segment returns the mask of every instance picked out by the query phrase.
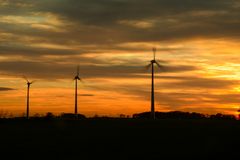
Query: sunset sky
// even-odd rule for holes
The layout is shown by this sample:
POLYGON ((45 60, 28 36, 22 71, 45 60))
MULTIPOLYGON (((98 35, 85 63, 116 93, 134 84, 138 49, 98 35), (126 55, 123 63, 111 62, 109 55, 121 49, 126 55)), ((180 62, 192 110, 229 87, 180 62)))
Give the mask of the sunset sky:
POLYGON ((80 75, 84 82, 79 84, 79 112, 88 116, 101 115, 116 116, 120 114, 130 115, 150 110, 150 71, 145 68, 152 58, 152 47, 157 47, 157 58, 166 66, 164 71, 156 70, 156 111, 170 111, 175 110, 213 114, 218 113, 235 114, 240 105, 240 0, 234 0, 117 0, 0 0, 0 112, 7 112, 17 115, 24 114, 26 106, 26 84, 21 75, 27 76, 31 80, 37 80, 31 87, 31 99, 30 114, 52 112, 56 114, 74 111, 74 78, 77 66, 80 65, 80 75))

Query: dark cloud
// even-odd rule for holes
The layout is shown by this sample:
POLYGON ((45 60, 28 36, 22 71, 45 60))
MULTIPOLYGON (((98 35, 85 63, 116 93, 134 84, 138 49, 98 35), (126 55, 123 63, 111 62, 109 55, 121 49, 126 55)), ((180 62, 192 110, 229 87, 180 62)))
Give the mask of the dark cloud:
POLYGON ((84 32, 96 33, 96 37, 105 35, 105 37, 102 41, 110 42, 139 41, 153 41, 177 39, 182 39, 194 37, 235 37, 239 36, 239 28, 240 24, 239 3, 237 0, 216 0, 204 1, 182 0, 184 1, 172 0, 168 1, 162 0, 152 0, 148 1, 142 0, 132 0, 128 1, 122 0, 106 0, 101 2, 96 0, 88 1, 84 0, 78 1, 71 0, 69 1, 52 1, 48 3, 41 2, 39 9, 45 11, 51 12, 57 14, 66 19, 80 24, 84 24, 83 28, 75 31, 84 37, 84 32), (119 21, 154 21, 153 26, 148 29, 124 25, 119 23, 119 21))
POLYGON ((122 0, 106 0, 102 1, 94 0, 78 0, 80 1, 71 0, 57 1, 59 0, 45 1, 47 0, 38 2, 37 8, 40 10, 56 13, 72 19, 79 20, 80 22, 84 22, 88 24, 101 24, 105 25, 112 22, 116 22, 116 20, 129 19, 129 20, 144 19, 154 18, 160 16, 166 16, 170 17, 173 15, 178 15, 183 13, 187 13, 195 11, 219 11, 230 10, 234 8, 238 2, 237 0, 216 0, 204 1, 182 0, 183 1, 173 0, 166 1, 164 0, 151 0, 147 1, 141 0, 128 0, 130 1, 122 0))
POLYGON ((1 6, 2 10, 6 15, 26 15, 26 11, 31 16, 33 12, 40 13, 51 13, 58 16, 60 20, 65 24, 61 27, 67 32, 60 33, 32 28, 25 24, 18 24, 17 26, 13 24, 0 24, 3 31, 21 35, 37 37, 42 37, 45 42, 59 43, 104 44, 116 44, 126 42, 147 42, 173 40, 181 40, 189 38, 201 37, 220 38, 235 38, 239 39, 240 17, 238 0, 212 0, 208 1, 178 0, 151 0, 147 1, 143 0, 132 0, 128 1, 122 0, 106 0, 102 1, 94 0, 81 0, 77 1, 73 0, 49 0, 37 1, 29 0, 25 2, 19 0, 18 4, 32 4, 32 6, 24 5, 17 8, 15 13, 13 7, 15 2, 8 2, 13 5, 1 6), (148 28, 137 26, 145 23, 151 23, 148 28), (22 8, 24 9, 23 14, 20 13, 22 8))
POLYGON ((0 87, 0 91, 7 91, 14 90, 16 89, 5 87, 0 87))
POLYGON ((60 55, 58 56, 65 55, 75 55, 80 54, 85 52, 85 53, 87 52, 82 50, 76 51, 75 51, 68 49, 54 49, 48 48, 34 47, 28 46, 24 44, 0 44, 1 51, 1 55, 13 56, 13 55, 17 56, 18 55, 30 57, 37 57, 35 58, 45 55, 60 55))
POLYGON ((78 96, 89 97, 96 96, 93 94, 78 94, 78 96))
POLYGON ((6 0, 0 0, 0 15, 20 15, 27 14, 31 11, 33 11, 32 8, 35 4, 33 0, 10 0, 12 1, 6 0))
MULTIPOLYGON (((75 57, 57 60, 39 57, 49 55, 64 56, 68 55, 73 56, 82 54, 112 52, 118 50, 134 53, 138 53, 142 48, 136 48, 120 47, 116 44, 130 42, 148 42, 166 40, 191 38, 194 37, 217 37, 238 38, 239 29, 240 27, 238 7, 238 1, 234 0, 212 0, 208 1, 176 0, 165 1, 161 0, 152 0, 148 1, 140 0, 106 0, 102 1, 94 0, 61 0, 63 1, 54 0, 32 1, 34 0, 20 1, 7 1, 6 5, 0 6, 1 10, 1 15, 28 16, 34 16, 33 12, 42 14, 51 13, 57 16, 62 21, 65 32, 57 32, 32 28, 31 25, 22 23, 0 23, 0 32, 11 34, 10 38, 0 39, 0 56, 21 56, 34 58, 33 61, 13 61, 1 62, 0 69, 2 73, 17 75, 22 74, 31 75, 37 78, 49 78, 54 79, 68 77, 72 76, 75 64, 85 64, 81 66, 81 72, 84 77, 146 77, 145 73, 149 73, 139 64, 132 66, 133 61, 129 60, 125 60, 124 65, 115 65, 108 61, 117 62, 117 59, 105 60, 105 61, 94 58, 83 58, 79 59, 75 57), (128 25, 128 23, 119 23, 122 21, 140 21, 154 23, 150 28, 144 28, 128 25), (40 43, 51 44, 51 43, 70 47, 70 49, 34 47, 29 44, 42 44, 40 43), (71 45, 76 45, 79 49, 71 49, 71 45)), ((208 83, 208 80, 202 79, 194 79, 169 85, 185 87, 208 87, 216 88, 218 84, 214 82, 208 83)), ((165 72, 170 73, 196 70, 198 67, 182 65, 180 66, 167 66, 165 72)), ((184 48, 160 48, 160 51, 180 51, 184 52, 184 48)), ((229 85, 224 82, 220 85, 229 85)))
MULTIPOLYGON (((185 76, 187 77, 174 77, 172 78, 178 81, 176 82, 165 83, 164 86, 164 87, 169 88, 167 87, 172 87, 192 89, 221 89, 232 88, 230 87, 239 85, 239 81, 235 80, 230 80, 215 78, 211 78, 193 77, 189 77, 185 76)), ((159 84, 157 84, 161 87, 162 86, 164 85, 159 84)))
MULTIPOLYGON (((47 79, 54 79, 72 77, 75 73, 75 65, 70 63, 71 64, 52 62, 41 62, 21 61, 6 61, 0 63, 0 72, 4 74, 12 74, 13 76, 18 75, 29 75, 36 78, 47 79)), ((143 78, 147 76, 142 74, 151 73, 144 66, 138 65, 115 65, 111 64, 105 65, 101 62, 97 64, 88 65, 90 64, 81 65, 81 61, 79 61, 80 67, 80 74, 85 78, 104 78, 108 77, 115 78, 143 78)), ((172 73, 181 72, 192 71, 197 69, 197 67, 184 65, 180 65, 178 66, 166 66, 163 73, 172 73)), ((157 72, 161 73, 161 69, 157 72)), ((98 62, 97 60, 91 62, 98 62)))

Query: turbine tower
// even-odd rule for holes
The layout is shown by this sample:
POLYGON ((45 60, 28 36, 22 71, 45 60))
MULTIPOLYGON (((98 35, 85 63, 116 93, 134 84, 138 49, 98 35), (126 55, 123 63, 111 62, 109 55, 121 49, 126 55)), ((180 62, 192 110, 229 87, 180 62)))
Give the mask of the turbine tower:
POLYGON ((74 113, 77 117, 78 113, 78 80, 82 81, 81 80, 81 78, 79 76, 79 65, 77 68, 77 73, 75 77, 74 76, 75 84, 75 106, 74 113))
POLYGON ((26 79, 27 85, 27 98, 26 111, 26 118, 29 119, 29 110, 30 110, 29 106, 30 102, 29 104, 30 94, 30 88, 32 83, 33 85, 34 81, 31 81, 31 82, 24 76, 25 81, 26 79))
POLYGON ((156 64, 158 68, 163 68, 163 66, 159 64, 159 63, 156 59, 156 53, 157 49, 155 48, 153 48, 153 60, 151 60, 149 65, 146 67, 149 68, 151 67, 151 74, 152 72, 151 79, 151 118, 154 119, 155 119, 155 99, 154 84, 154 77, 155 79, 154 75, 155 71, 154 72, 155 67, 155 63, 156 64))

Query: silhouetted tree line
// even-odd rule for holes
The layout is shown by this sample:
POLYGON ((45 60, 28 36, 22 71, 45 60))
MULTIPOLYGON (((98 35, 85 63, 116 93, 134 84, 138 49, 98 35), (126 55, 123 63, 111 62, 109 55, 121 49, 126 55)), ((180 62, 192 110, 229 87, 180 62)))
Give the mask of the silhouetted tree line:
POLYGON ((83 119, 87 118, 85 116, 81 114, 77 114, 76 116, 76 114, 68 113, 62 113, 62 114, 57 116, 50 112, 49 112, 47 113, 45 114, 47 115, 37 116, 32 116, 31 119, 45 119, 49 120, 58 119, 83 119))
MULTIPOLYGON (((155 112, 156 119, 210 119, 229 120, 237 120, 237 118, 233 115, 223 114, 219 113, 211 115, 201 114, 203 113, 189 112, 175 111, 171 111, 169 112, 155 112)), ((63 113, 59 115, 54 115, 53 113, 49 112, 44 115, 35 114, 35 115, 30 117, 30 119, 37 120, 37 119, 44 120, 48 120, 61 119, 65 120, 80 119, 86 119, 86 116, 82 114, 77 114, 67 113, 63 113)), ((96 115, 93 117, 91 118, 96 119, 128 119, 131 117, 122 114, 121 113, 119 117, 115 117, 101 116, 96 115)), ((137 119, 150 119, 151 117, 151 112, 145 112, 141 113, 133 114, 132 118, 137 119)), ((6 116, 5 113, 1 116, 0 115, 0 119, 25 119, 25 116, 21 117, 6 116)))
MULTIPOLYGON (((78 119, 86 119, 86 116, 82 114, 77 114, 67 113, 63 113, 59 115, 54 115, 53 113, 49 112, 44 115, 42 114, 43 115, 39 114, 36 114, 30 117, 29 119, 36 120, 52 120, 61 119, 65 120, 78 119)), ((18 120, 22 119, 26 119, 25 115, 24 115, 21 117, 17 117, 11 116, 11 117, 7 115, 5 117, 5 113, 4 116, 0 114, 0 119, 14 119, 18 120)))
MULTIPOLYGON (((231 120, 236 120, 236 117, 234 115, 230 115, 218 113, 213 115, 207 115, 199 113, 194 112, 190 113, 191 112, 174 111, 169 111, 171 112, 155 112, 156 119, 214 119, 231 120)), ((133 118, 139 119, 139 118, 143 119, 147 119, 151 118, 151 112, 145 112, 141 113, 135 114, 134 113, 133 118)))

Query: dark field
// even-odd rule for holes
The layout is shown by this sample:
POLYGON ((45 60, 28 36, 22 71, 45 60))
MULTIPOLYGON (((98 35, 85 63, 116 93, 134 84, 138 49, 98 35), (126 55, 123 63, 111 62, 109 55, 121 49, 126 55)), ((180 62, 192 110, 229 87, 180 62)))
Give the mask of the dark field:
POLYGON ((13 157, 29 159, 107 159, 169 159, 174 157, 178 159, 186 158, 191 159, 213 159, 227 157, 226 159, 238 158, 240 154, 239 141, 240 143, 240 125, 239 121, 207 120, 158 120, 154 121, 148 120, 124 119, 87 119, 85 120, 5 120, 0 120, 0 134, 1 140, 0 151, 1 155, 0 159, 10 159, 13 157))

